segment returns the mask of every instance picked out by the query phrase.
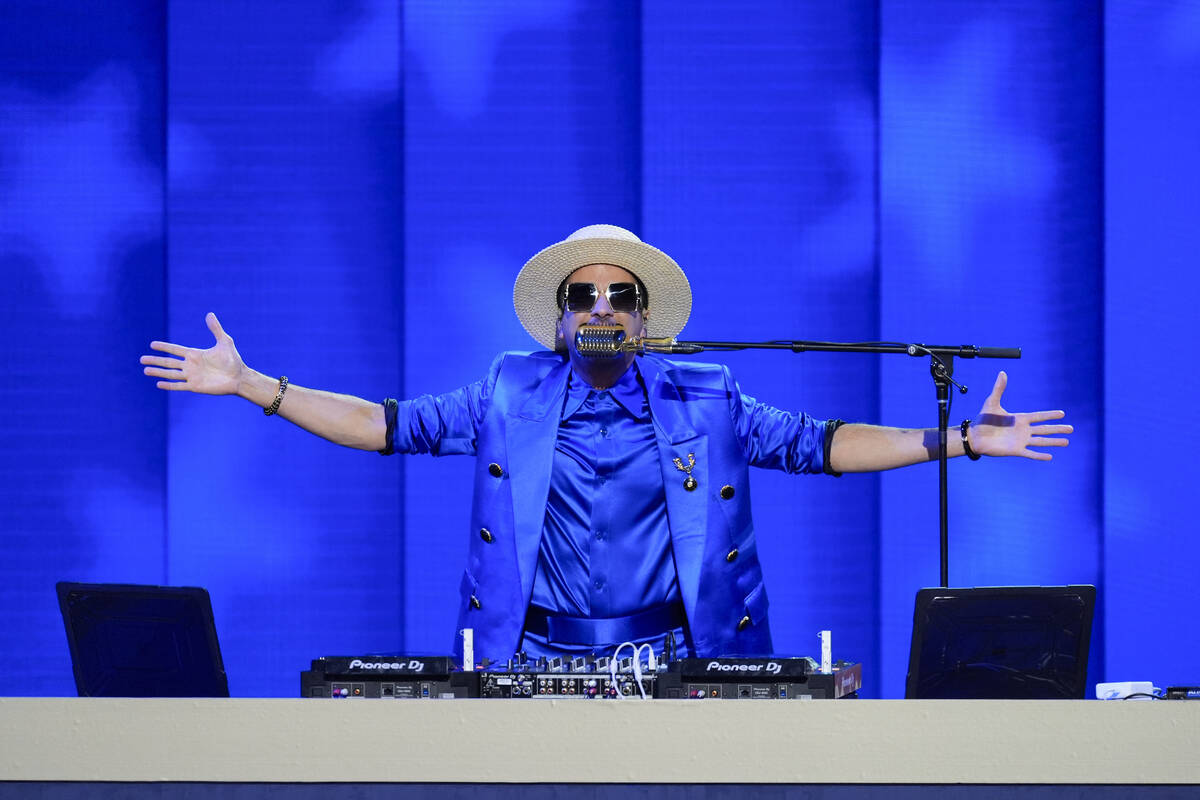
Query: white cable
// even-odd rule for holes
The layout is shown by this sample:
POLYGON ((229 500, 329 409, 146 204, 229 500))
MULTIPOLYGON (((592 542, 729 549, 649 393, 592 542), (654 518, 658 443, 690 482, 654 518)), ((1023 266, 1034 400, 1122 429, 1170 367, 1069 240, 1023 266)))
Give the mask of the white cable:
POLYGON ((639 655, 642 648, 645 648, 648 652, 647 668, 650 673, 657 673, 657 663, 653 646, 649 643, 647 643, 637 648, 639 655))
POLYGON ((632 665, 632 673, 641 699, 648 699, 643 682, 644 673, 641 668, 641 651, 644 647, 648 652, 648 667, 652 673, 656 670, 655 654, 652 645, 648 643, 638 646, 630 640, 619 645, 614 651, 610 659, 609 666, 610 685, 614 688, 615 696, 620 699, 625 699, 619 688, 617 680, 617 674, 620 652, 627 646, 633 650, 632 665))
POLYGON ((646 693, 642 683, 640 668, 640 657, 642 649, 645 648, 648 654, 647 667, 652 676, 657 670, 655 654, 652 644, 646 643, 635 648, 634 667, 637 677, 637 682, 640 695, 642 699, 647 699, 646 693))
POLYGON ((610 659, 609 665, 610 685, 614 691, 614 696, 619 699, 625 699, 619 689, 617 681, 617 672, 620 652, 627 645, 633 647, 632 642, 626 642, 618 645, 610 659))
POLYGON ((640 649, 636 646, 630 643, 634 651, 632 667, 635 682, 641 699, 646 699, 644 688, 642 682, 642 674, 640 662, 640 649))

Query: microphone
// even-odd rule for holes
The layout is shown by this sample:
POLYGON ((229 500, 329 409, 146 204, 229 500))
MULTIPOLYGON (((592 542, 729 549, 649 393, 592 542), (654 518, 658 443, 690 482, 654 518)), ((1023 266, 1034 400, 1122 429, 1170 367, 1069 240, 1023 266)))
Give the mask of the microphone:
POLYGON ((598 358, 611 357, 619 353, 632 352, 640 354, 647 352, 675 354, 692 354, 702 352, 704 347, 695 344, 679 343, 673 339, 637 337, 627 338, 624 330, 620 326, 586 324, 580 327, 575 336, 576 351, 583 357, 598 358))
POLYGON ((575 336, 575 346, 578 353, 582 356, 592 358, 603 358, 613 356, 623 351, 626 338, 625 331, 620 326, 598 325, 589 325, 580 326, 575 336))

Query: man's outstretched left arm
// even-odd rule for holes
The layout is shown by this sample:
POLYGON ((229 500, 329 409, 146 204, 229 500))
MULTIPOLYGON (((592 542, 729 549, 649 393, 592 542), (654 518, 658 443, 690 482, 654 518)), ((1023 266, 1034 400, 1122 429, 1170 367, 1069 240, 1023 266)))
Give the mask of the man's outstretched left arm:
MULTIPOLYGON (((1060 410, 1018 413, 1009 413, 1000 404, 1007 382, 1007 374, 1001 371, 978 417, 972 421, 968 433, 971 450, 980 455, 997 456, 1019 456, 1039 460, 1050 460, 1053 456, 1041 448, 1066 446, 1073 426, 1062 424, 1043 424, 1062 419, 1066 415, 1060 410)), ((937 429, 906 429, 860 424, 844 424, 835 431, 830 453, 831 467, 837 472, 860 472, 886 470, 936 459, 938 452, 937 429)), ((947 435, 947 448, 949 457, 964 455, 964 449, 958 426, 952 423, 947 435)))

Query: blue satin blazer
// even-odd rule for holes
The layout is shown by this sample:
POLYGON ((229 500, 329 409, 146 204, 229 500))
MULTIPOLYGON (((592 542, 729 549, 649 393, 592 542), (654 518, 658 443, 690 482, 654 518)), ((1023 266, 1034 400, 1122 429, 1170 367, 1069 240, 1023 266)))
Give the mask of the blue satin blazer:
MULTIPOLYGON (((772 408, 742 395, 727 368, 721 365, 675 362, 647 354, 639 363, 655 429, 678 581, 696 655, 769 654, 772 650, 767 611, 768 603, 751 520, 748 465, 796 472, 826 472, 827 442, 836 424, 772 408), (691 473, 699 485, 689 492, 673 458, 687 464, 690 453, 696 462, 691 473)), ((469 554, 461 585, 458 628, 473 628, 476 657, 505 660, 517 650, 534 581, 557 434, 570 368, 564 356, 546 351, 529 354, 503 353, 493 362, 486 379, 438 397, 427 395, 398 403, 393 425, 389 418, 390 449, 400 453, 471 454, 476 456, 469 554)))

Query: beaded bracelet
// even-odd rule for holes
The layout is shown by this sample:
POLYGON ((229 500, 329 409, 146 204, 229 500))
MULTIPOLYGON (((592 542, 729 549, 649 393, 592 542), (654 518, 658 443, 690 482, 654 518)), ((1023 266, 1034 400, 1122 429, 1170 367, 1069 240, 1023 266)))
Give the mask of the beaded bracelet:
POLYGON ((263 409, 264 414, 269 416, 277 413, 287 388, 289 379, 285 376, 281 376, 277 393, 271 405, 263 409))
POLYGON ((971 421, 969 418, 962 421, 960 426, 960 430, 964 452, 972 461, 981 459, 981 454, 977 453, 971 448, 968 437, 968 432, 971 421))

